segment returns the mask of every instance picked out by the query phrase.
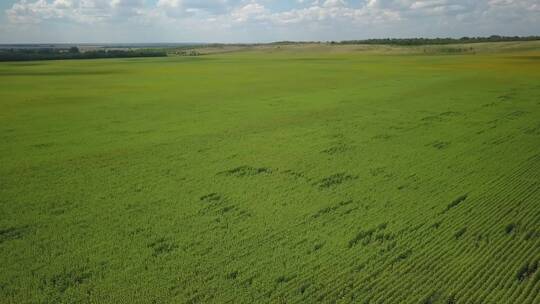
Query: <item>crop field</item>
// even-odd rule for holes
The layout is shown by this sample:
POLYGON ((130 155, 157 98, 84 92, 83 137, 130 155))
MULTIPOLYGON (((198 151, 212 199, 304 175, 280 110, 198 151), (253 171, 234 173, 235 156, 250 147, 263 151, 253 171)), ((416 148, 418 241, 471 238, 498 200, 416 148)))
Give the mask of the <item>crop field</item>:
POLYGON ((404 52, 322 46, 258 48, 190 57, 0 63, 0 303, 491 303, 540 303, 540 42, 478 45, 471 49, 403 48, 404 52))

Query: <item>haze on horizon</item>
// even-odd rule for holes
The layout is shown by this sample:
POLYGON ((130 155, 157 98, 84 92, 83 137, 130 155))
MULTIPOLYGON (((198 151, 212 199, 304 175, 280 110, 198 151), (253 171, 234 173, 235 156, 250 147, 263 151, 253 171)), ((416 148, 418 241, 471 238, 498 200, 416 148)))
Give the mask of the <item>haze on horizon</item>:
POLYGON ((265 42, 286 40, 307 41, 321 41, 375 38, 488 36, 493 34, 512 36, 517 35, 524 36, 540 34, 540 1, 536 0, 311 0, 72 0, 5 0, 0 3, 0 43, 123 43, 136 42, 140 43, 163 42, 265 42))

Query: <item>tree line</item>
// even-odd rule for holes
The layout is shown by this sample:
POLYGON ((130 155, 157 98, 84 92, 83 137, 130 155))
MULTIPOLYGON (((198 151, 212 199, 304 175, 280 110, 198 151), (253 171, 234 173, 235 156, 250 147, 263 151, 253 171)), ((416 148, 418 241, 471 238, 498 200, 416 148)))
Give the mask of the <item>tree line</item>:
POLYGON ((395 45, 411 46, 424 45, 442 45, 449 44, 470 43, 493 42, 506 42, 531 41, 540 40, 540 36, 505 36, 493 35, 488 37, 473 37, 451 38, 394 38, 374 39, 358 40, 332 41, 329 43, 334 44, 341 44, 345 45, 352 44, 362 44, 395 45))
POLYGON ((45 60, 78 59, 92 59, 115 58, 155 57, 164 57, 168 55, 165 51, 157 50, 148 50, 144 49, 134 50, 95 50, 82 52, 76 47, 72 47, 68 49, 50 48, 26 49, 19 49, 15 48, 5 49, 0 49, 0 61, 22 61, 45 60))

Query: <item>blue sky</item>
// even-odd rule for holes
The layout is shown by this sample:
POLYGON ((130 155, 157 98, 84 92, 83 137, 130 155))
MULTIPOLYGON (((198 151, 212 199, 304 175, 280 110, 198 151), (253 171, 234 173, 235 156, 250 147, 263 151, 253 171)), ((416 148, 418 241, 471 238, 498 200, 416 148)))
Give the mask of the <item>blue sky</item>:
POLYGON ((0 43, 29 43, 52 42, 64 43, 131 42, 264 42, 284 40, 340 40, 391 37, 452 37, 490 35, 540 35, 540 0, 291 0, 287 1, 279 0, 0 0, 0 43))

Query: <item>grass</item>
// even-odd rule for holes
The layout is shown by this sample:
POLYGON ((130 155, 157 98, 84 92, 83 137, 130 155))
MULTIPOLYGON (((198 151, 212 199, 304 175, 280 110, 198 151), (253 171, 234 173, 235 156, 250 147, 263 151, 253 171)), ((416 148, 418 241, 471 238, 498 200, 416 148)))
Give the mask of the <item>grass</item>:
POLYGON ((194 57, 66 61, 0 64, 0 296, 2 303, 280 303, 319 302, 332 303, 538 303, 540 299, 540 189, 540 45, 533 43, 476 44, 474 52, 458 53, 423 49, 398 51, 322 46, 259 48, 194 57))

